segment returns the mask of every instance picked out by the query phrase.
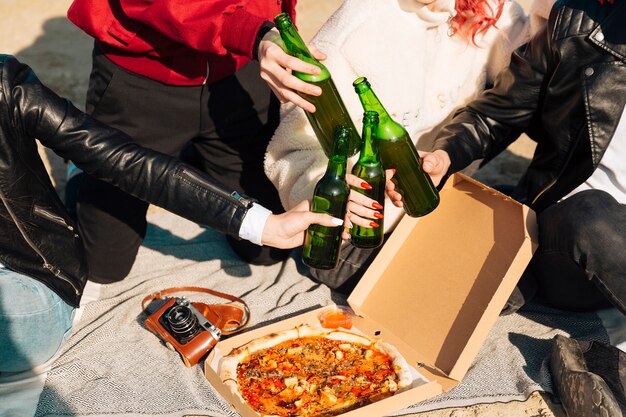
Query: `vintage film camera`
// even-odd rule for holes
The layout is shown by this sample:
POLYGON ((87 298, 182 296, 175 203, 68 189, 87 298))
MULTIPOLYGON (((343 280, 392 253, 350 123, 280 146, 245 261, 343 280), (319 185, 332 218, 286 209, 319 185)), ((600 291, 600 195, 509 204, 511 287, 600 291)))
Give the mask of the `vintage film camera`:
MULTIPOLYGON (((186 366, 190 367, 198 363, 217 343, 223 334, 231 334, 242 329, 247 323, 249 319, 249 310, 243 301, 232 296, 226 297, 227 298, 242 302, 244 308, 230 304, 207 304, 196 302, 190 302, 186 297, 170 297, 162 298, 166 301, 153 313, 149 314, 144 323, 148 329, 159 337, 167 347, 178 352, 186 366)), ((166 292, 161 292, 147 297, 143 301, 157 299, 166 292)), ((202 292, 208 292, 218 295, 222 294, 204 288, 202 292)), ((174 292, 173 289, 167 292, 174 292)))

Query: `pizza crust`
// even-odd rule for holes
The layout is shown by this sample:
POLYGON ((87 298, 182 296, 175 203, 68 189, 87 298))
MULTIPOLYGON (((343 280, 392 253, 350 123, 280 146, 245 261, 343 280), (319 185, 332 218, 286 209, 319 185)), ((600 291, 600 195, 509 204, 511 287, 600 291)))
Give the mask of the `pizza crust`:
MULTIPOLYGON (((237 365, 246 357, 252 353, 261 350, 271 347, 288 340, 300 337, 298 327, 295 328, 270 334, 253 340, 237 348, 235 348, 227 355, 222 358, 219 363, 218 372, 223 382, 234 381, 235 393, 239 394, 237 387, 237 365)), ((231 383, 227 385, 233 391, 231 383)))
MULTIPOLYGON (((233 350, 221 359, 218 366, 218 373, 222 381, 234 395, 246 405, 246 401, 239 391, 237 379, 237 367, 240 362, 249 355, 257 351, 272 347, 288 340, 304 337, 321 337, 369 346, 389 355, 398 377, 398 391, 410 386, 412 382, 411 372, 408 364, 397 349, 393 346, 378 339, 372 339, 363 335, 340 329, 334 329, 314 328, 307 325, 303 325, 294 328, 270 334, 253 340, 233 350)), ((263 417, 275 417, 269 415, 263 417)))

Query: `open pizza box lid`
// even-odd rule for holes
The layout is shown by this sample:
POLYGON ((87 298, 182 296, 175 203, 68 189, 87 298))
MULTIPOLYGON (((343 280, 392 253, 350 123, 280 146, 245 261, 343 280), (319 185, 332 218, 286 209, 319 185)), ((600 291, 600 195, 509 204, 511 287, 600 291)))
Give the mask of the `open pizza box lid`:
MULTIPOLYGON (((358 315, 353 321, 354 327, 368 336, 380 338, 396 347, 410 365, 416 368, 426 381, 388 398, 346 413, 341 416, 366 416, 381 415, 407 407, 451 389, 462 380, 531 258, 535 248, 536 224, 534 212, 527 207, 496 191, 462 174, 454 174, 441 191, 441 202, 436 210, 421 219, 404 216, 349 298, 348 303, 358 315)), ((218 346, 225 352, 267 334, 303 324, 319 325, 317 309, 225 339, 218 346)), ((215 388, 244 416, 259 416, 228 391, 211 365, 215 352, 211 352, 205 363, 205 375, 215 388)))

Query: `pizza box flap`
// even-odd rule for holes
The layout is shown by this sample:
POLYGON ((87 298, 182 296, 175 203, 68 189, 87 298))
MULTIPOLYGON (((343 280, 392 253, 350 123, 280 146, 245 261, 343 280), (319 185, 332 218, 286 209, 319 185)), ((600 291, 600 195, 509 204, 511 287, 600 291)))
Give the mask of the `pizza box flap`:
POLYGON ((452 379, 461 381, 530 260, 535 248, 536 224, 534 212, 527 207, 496 191, 462 174, 455 174, 441 191, 441 200, 437 209, 421 219, 404 216, 347 301, 357 313, 385 326, 386 330, 398 336, 408 345, 414 348, 430 364, 452 379))

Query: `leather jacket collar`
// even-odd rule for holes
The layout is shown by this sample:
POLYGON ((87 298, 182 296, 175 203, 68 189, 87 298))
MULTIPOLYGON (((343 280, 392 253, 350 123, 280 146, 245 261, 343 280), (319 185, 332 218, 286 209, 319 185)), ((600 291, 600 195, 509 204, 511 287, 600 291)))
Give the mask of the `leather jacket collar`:
POLYGON ((626 62, 626 32, 625 28, 626 22, 626 2, 618 0, 611 7, 610 13, 596 27, 590 34, 588 38, 590 42, 594 43, 606 51, 610 53, 617 59, 626 62))
MULTIPOLYGON (((585 69, 585 75, 592 74, 584 79, 584 88, 587 99, 585 103, 587 123, 592 143, 591 152, 594 168, 598 166, 600 160, 612 138, 619 121, 620 113, 608 114, 610 110, 610 103, 620 104, 620 99, 626 98, 626 76, 624 64, 626 64, 626 32, 624 28, 626 23, 626 3, 618 0, 611 8, 611 12, 597 24, 595 28, 586 36, 586 40, 612 56, 615 59, 591 65, 585 69), (622 77, 616 77, 616 73, 622 73, 622 77), (603 116, 599 111, 607 112, 603 116)), ((625 103, 621 100, 622 108, 625 103)))

